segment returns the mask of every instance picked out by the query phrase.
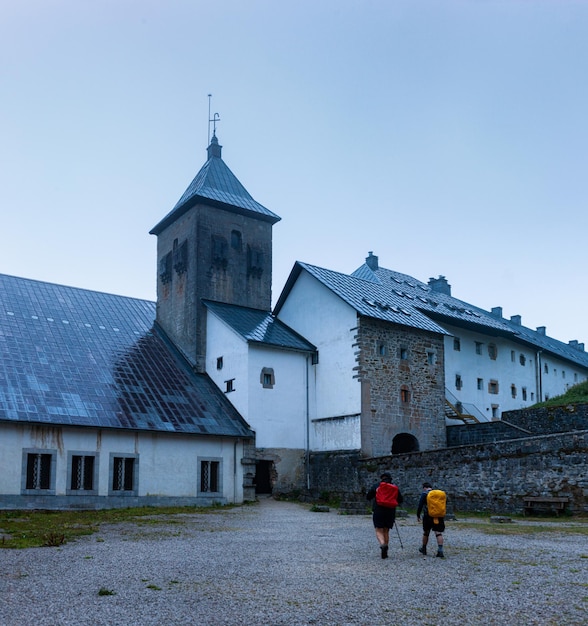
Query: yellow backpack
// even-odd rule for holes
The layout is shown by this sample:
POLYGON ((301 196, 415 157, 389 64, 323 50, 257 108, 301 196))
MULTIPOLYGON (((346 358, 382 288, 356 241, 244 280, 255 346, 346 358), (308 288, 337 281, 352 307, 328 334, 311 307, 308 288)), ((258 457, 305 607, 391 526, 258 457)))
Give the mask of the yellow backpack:
POLYGON ((446 494, 443 490, 433 489, 427 493, 427 509, 428 515, 434 519, 435 523, 438 523, 438 519, 446 516, 446 494))

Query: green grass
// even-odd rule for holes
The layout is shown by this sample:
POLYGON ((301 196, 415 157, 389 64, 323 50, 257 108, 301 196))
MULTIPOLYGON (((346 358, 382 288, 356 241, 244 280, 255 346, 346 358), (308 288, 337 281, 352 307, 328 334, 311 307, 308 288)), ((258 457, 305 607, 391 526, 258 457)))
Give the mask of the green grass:
POLYGON ((139 524, 181 523, 172 516, 198 513, 205 514, 214 511, 218 511, 219 507, 148 507, 91 511, 0 511, 0 548, 57 547, 80 536, 97 533, 101 524, 132 522, 139 524))
POLYGON ((584 381, 569 388, 566 393, 552 398, 544 402, 533 405, 532 408, 558 406, 573 404, 584 404, 588 403, 588 381, 584 381))

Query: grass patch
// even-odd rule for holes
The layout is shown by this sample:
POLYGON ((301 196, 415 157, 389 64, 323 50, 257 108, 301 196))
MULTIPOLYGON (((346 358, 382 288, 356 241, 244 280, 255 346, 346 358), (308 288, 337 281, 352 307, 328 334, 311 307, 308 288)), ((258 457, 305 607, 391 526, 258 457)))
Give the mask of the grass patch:
POLYGON ((497 524, 488 522, 486 523, 462 521, 451 522, 452 527, 474 529, 489 535, 508 536, 529 536, 546 533, 557 533, 562 534, 588 536, 588 524, 582 522, 578 523, 565 522, 561 524, 555 521, 551 523, 523 523, 497 524))
MULTIPOLYGON (((0 548, 18 549, 36 547, 55 547, 60 546, 81 536, 97 533, 101 524, 113 524, 129 522, 151 525, 162 524, 181 524, 183 520, 172 517, 180 515, 205 514, 218 511, 220 507, 139 507, 124 509, 113 509, 94 511, 0 511, 0 548)), ((96 541, 104 541, 100 537, 96 541)))

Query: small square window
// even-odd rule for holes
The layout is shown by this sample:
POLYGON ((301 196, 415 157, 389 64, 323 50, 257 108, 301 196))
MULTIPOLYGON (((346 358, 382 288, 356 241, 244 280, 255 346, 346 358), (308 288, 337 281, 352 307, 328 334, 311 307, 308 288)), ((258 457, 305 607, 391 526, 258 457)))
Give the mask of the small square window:
POLYGON ((264 389, 270 389, 274 387, 275 383, 275 377, 273 368, 269 368, 265 367, 266 368, 262 368, 260 376, 260 381, 264 389))
POLYGON ((488 384, 488 393, 493 394, 498 394, 499 390, 499 386, 498 381, 494 380, 490 380, 488 384))
POLYGON ((47 450, 25 449, 23 452, 23 461, 25 465, 25 470, 23 478, 22 488, 25 493, 43 493, 53 495, 55 490, 56 456, 55 451, 47 450))

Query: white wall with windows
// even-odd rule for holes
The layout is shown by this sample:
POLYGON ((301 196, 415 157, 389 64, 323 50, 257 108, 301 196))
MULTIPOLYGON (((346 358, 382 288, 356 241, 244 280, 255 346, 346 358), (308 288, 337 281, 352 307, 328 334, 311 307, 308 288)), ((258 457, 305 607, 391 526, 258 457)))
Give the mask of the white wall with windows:
POLYGON ((0 472, 0 496, 63 496, 92 498, 143 497, 204 499, 238 503, 243 501, 243 443, 238 439, 149 432, 139 432, 55 426, 47 426, 1 422, 0 454, 4 471, 0 472))
POLYGON ((504 411, 520 409, 565 392, 568 387, 586 379, 585 373, 578 367, 559 359, 542 354, 527 346, 507 339, 478 333, 452 326, 443 325, 453 335, 445 337, 445 366, 447 391, 465 405, 473 403, 488 420, 499 419, 504 411))

